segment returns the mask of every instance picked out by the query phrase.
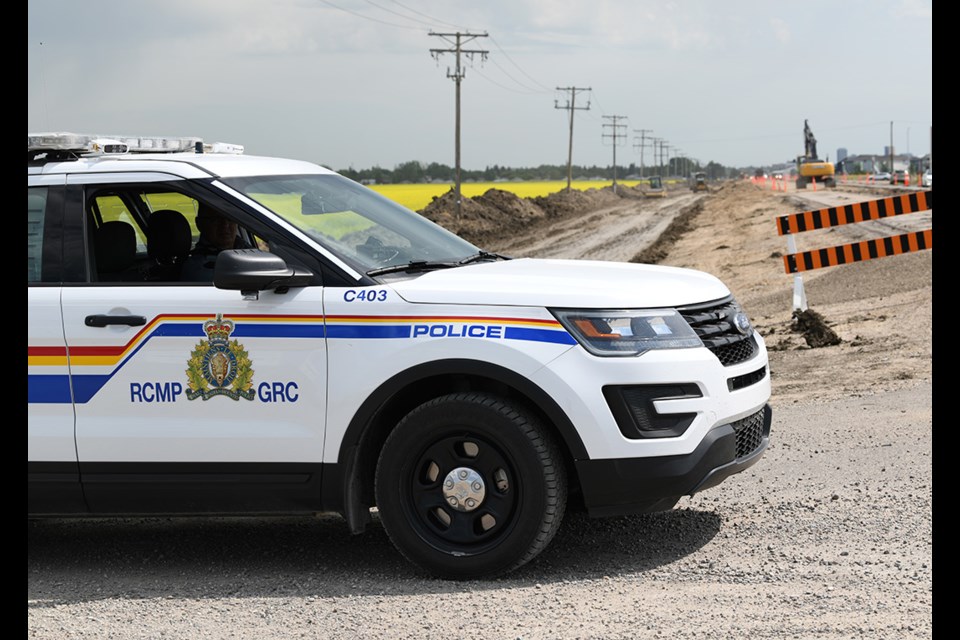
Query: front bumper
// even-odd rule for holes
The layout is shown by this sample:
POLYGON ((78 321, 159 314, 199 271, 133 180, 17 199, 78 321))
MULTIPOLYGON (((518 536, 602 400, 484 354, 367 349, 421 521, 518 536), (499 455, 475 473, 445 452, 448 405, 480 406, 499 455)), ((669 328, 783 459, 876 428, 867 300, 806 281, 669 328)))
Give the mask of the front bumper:
POLYGON ((682 496, 694 494, 717 485, 730 476, 746 469, 759 461, 768 445, 773 412, 768 404, 755 414, 732 423, 722 424, 710 429, 694 451, 689 454, 657 457, 584 460, 577 461, 576 465, 585 504, 591 517, 616 516, 667 510, 673 507, 682 496))

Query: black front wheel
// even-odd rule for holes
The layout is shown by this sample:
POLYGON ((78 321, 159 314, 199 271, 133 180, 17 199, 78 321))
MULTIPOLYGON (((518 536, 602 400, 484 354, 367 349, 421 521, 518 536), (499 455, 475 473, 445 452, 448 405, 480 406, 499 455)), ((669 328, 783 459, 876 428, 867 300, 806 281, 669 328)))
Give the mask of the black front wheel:
POLYGON ((401 420, 385 442, 377 467, 375 492, 380 519, 393 544, 410 561, 437 576, 458 579, 492 577, 512 571, 534 558, 549 544, 558 529, 564 513, 567 491, 563 460, 554 439, 532 414, 498 397, 480 393, 457 393, 433 399, 414 409, 401 420))

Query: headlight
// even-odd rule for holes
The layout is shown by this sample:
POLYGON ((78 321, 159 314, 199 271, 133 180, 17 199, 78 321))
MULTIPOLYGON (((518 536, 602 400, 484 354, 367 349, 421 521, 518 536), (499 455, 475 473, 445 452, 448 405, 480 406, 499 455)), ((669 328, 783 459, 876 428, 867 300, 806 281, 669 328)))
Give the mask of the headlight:
POLYGON ((553 309, 552 312, 558 320, 577 341, 592 354, 600 356, 635 356, 654 349, 671 349, 701 347, 703 343, 679 313, 672 309, 622 310, 563 310, 553 309))

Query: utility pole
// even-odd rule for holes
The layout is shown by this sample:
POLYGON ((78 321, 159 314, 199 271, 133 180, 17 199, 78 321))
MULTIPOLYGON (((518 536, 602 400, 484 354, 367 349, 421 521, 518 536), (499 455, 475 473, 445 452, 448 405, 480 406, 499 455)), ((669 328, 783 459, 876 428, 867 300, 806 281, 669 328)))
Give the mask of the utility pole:
POLYGON ((567 178, 567 190, 571 189, 572 175, 572 148, 573 134, 574 112, 576 109, 589 110, 590 104, 588 99, 586 107, 575 107, 575 100, 577 92, 590 91, 590 88, 566 87, 557 87, 556 90, 561 91, 570 91, 570 99, 565 106, 560 106, 555 99, 555 109, 564 109, 569 110, 569 130, 568 153, 567 178))
MULTIPOLYGON (((651 142, 653 157, 653 164, 656 165, 657 163, 658 143, 659 145, 660 138, 655 137, 651 137, 651 142)), ((659 171, 657 171, 657 175, 659 175, 659 171)))
POLYGON ((658 175, 664 177, 663 159, 664 153, 665 139, 659 138, 657 139, 658 153, 658 175))
POLYGON ((646 143, 645 140, 645 133, 649 133, 653 130, 641 129, 634 129, 634 133, 640 133, 640 178, 643 179, 644 177, 644 148, 646 143))
POLYGON ((890 135, 889 158, 889 172, 892 174, 894 170, 894 166, 893 164, 894 158, 893 135, 893 120, 890 123, 890 135))
POLYGON ((668 177, 670 171, 669 152, 670 144, 663 144, 664 151, 666 158, 666 164, 665 177, 668 177))
POLYGON ((460 131, 461 125, 460 112, 461 90, 460 86, 465 73, 461 65, 461 55, 465 55, 472 60, 474 55, 480 54, 481 61, 486 59, 488 51, 477 49, 462 49, 463 44, 479 37, 488 37, 486 32, 478 34, 461 32, 447 33, 436 33, 431 31, 428 35, 440 37, 451 44, 453 48, 445 49, 430 49, 430 54, 435 60, 439 60, 440 53, 455 53, 455 69, 452 74, 448 66, 447 77, 454 80, 456 87, 455 142, 455 183, 456 219, 459 223, 461 212, 461 173, 460 150, 460 131))
POLYGON ((612 134, 603 134, 602 137, 607 137, 612 138, 613 154, 613 192, 617 193, 616 170, 616 148, 618 143, 618 139, 627 137, 625 133, 620 133, 620 129, 625 129, 627 125, 617 124, 618 120, 625 119, 625 116, 603 116, 604 119, 612 120, 612 124, 603 124, 602 127, 611 127, 612 134))

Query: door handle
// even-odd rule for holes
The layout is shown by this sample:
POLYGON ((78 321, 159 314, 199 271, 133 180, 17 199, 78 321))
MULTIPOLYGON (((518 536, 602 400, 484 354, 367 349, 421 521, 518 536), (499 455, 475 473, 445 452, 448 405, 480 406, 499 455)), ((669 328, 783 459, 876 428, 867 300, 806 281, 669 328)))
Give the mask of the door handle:
POLYGON ((108 325, 117 325, 140 326, 147 324, 145 316, 129 315, 110 315, 98 314, 85 317, 85 325, 92 327, 104 327, 108 325))

